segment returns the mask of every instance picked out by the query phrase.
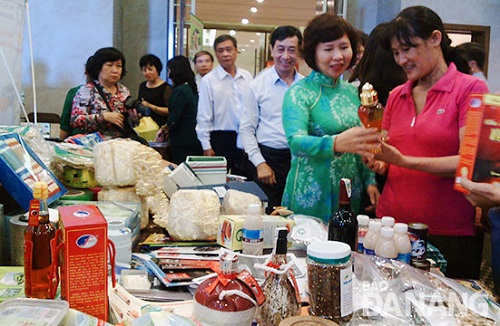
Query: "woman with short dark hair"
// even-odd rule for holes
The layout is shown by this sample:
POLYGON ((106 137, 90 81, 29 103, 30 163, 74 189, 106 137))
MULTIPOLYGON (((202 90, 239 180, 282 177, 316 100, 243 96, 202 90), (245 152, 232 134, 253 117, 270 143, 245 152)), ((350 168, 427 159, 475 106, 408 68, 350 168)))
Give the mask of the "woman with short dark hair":
POLYGON ((310 75, 293 85, 285 95, 283 106, 283 125, 292 155, 291 167, 288 174, 282 204, 296 213, 317 216, 327 223, 333 211, 338 209, 340 178, 349 178, 352 182, 351 202, 353 211, 358 214, 361 200, 361 192, 366 191, 372 204, 376 204, 379 195, 375 180, 374 173, 366 168, 361 159, 361 155, 373 156, 372 150, 377 147, 380 135, 376 128, 366 129, 362 127, 357 112, 360 102, 356 88, 340 78, 346 69, 353 65, 356 59, 357 31, 345 20, 335 15, 323 14, 316 17, 309 23, 304 32, 302 55, 307 63, 313 70, 310 75))
POLYGON ((71 127, 83 129, 86 133, 99 132, 106 138, 129 137, 133 137, 137 136, 131 127, 138 124, 139 119, 135 109, 127 109, 124 104, 125 100, 130 96, 129 88, 118 82, 126 75, 125 58, 120 50, 110 47, 98 49, 94 55, 89 58, 86 65, 86 70, 90 79, 86 84, 80 87, 73 100, 71 116, 71 127))
POLYGON ((166 123, 169 112, 168 103, 173 90, 169 84, 160 77, 163 67, 161 60, 156 56, 152 54, 148 54, 141 57, 139 64, 142 73, 146 80, 139 85, 138 99, 142 100, 141 104, 151 109, 151 117, 160 127, 166 123))
POLYGON ((167 123, 170 137, 171 153, 171 161, 177 164, 184 162, 186 157, 191 155, 198 156, 203 154, 203 152, 195 130, 196 123, 198 96, 197 88, 193 73, 188 58, 181 56, 176 56, 167 62, 168 74, 174 85, 173 92, 169 102, 169 106, 170 112, 167 123))

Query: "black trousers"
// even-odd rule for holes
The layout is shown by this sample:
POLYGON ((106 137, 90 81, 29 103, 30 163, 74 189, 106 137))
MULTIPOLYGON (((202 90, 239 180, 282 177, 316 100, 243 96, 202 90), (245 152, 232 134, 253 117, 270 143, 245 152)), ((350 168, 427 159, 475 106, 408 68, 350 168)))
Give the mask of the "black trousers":
POLYGON ((291 159, 291 154, 289 149, 276 149, 259 144, 259 147, 264 158, 269 166, 273 169, 277 184, 270 186, 262 183, 258 180, 256 168, 254 166, 254 181, 258 184, 268 197, 268 206, 265 213, 269 214, 273 211, 273 207, 281 205, 282 198, 288 173, 290 169, 291 159))
POLYGON ((243 150, 237 147, 237 135, 236 131, 212 131, 210 134, 210 140, 211 146, 217 156, 223 156, 226 158, 228 171, 232 174, 243 176, 247 177, 248 180, 253 180, 252 172, 249 168, 250 163, 243 150))
POLYGON ((477 232, 476 236, 442 236, 428 235, 428 241, 438 248, 441 253, 447 261, 447 268, 445 274, 448 278, 471 279, 479 279, 481 266, 484 235, 482 232, 477 232))

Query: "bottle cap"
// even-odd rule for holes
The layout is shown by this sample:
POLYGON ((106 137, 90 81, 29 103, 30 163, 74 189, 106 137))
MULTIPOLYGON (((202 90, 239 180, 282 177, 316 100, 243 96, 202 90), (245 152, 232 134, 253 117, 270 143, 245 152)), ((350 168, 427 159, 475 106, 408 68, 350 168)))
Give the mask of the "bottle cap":
POLYGON ((381 236, 384 238, 393 238, 394 234, 394 229, 390 227, 382 227, 381 230, 381 236))
POLYGON ((278 254, 286 254, 287 250, 287 241, 288 229, 285 227, 278 227, 280 228, 276 228, 276 249, 275 253, 278 254))
POLYGON ((381 229, 382 225, 380 221, 376 220, 371 220, 369 223, 369 229, 376 231, 379 231, 381 229))
POLYGON ((43 181, 38 181, 34 183, 33 190, 33 198, 41 200, 47 200, 49 196, 48 187, 47 183, 43 181))
POLYGON ((387 227, 393 227, 395 222, 395 219, 393 217, 387 216, 383 216, 381 220, 382 226, 387 227))
POLYGON ((369 216, 365 215, 361 215, 361 214, 357 216, 357 220, 359 225, 368 225, 370 221, 370 220, 369 216))
POLYGON ((374 104, 379 101, 378 100, 378 96, 372 85, 367 82, 363 85, 362 90, 360 96, 360 100, 362 105, 369 106, 374 104))
POLYGON ((247 211, 247 213, 254 214, 261 214, 262 212, 262 206, 258 204, 249 204, 247 211))
POLYGON ((336 241, 320 241, 311 243, 307 247, 307 254, 308 258, 321 263, 327 263, 334 264, 345 263, 350 259, 351 255, 351 249, 349 245, 345 243, 336 241))
POLYGON ((229 252, 221 254, 219 262, 220 262, 219 268, 222 274, 231 274, 236 272, 238 268, 238 262, 239 260, 237 255, 233 252, 229 252))
POLYGON ((400 233, 407 233, 408 229, 408 225, 404 223, 396 223, 394 226, 394 228, 395 232, 400 233))

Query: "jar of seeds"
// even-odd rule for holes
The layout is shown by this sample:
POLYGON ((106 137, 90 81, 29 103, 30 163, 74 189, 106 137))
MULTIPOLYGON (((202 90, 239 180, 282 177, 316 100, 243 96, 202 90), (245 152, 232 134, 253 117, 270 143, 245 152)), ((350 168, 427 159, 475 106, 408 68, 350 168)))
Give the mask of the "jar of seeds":
POLYGON ((353 313, 352 272, 351 247, 345 243, 334 241, 323 241, 310 244, 307 248, 307 266, 308 284, 310 303, 310 315, 326 318, 334 321, 338 323, 343 322, 348 322, 351 318, 353 313))

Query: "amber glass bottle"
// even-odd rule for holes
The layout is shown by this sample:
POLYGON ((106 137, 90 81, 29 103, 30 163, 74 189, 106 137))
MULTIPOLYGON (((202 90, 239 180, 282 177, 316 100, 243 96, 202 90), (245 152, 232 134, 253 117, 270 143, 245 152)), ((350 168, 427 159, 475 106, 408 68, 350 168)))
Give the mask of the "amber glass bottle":
POLYGON ((352 251, 356 251, 357 241, 358 225, 357 220, 351 210, 350 200, 351 194, 351 180, 343 177, 340 182, 339 207, 337 211, 333 212, 328 225, 328 240, 343 242, 349 245, 352 251))
POLYGON ((367 82, 363 85, 360 97, 361 104, 358 110, 358 115, 362 123, 366 128, 370 128, 375 127, 381 130, 382 124, 383 114, 384 108, 382 104, 378 101, 378 96, 376 92, 371 84, 367 82))
POLYGON ((24 235, 24 259, 25 281, 25 297, 45 299, 52 298, 51 290, 52 286, 57 286, 53 284, 53 276, 51 275, 52 267, 51 241, 55 235, 55 228, 50 221, 47 201, 48 197, 48 188, 46 182, 36 182, 34 186, 33 193, 34 199, 30 202, 29 219, 28 226, 24 235))

